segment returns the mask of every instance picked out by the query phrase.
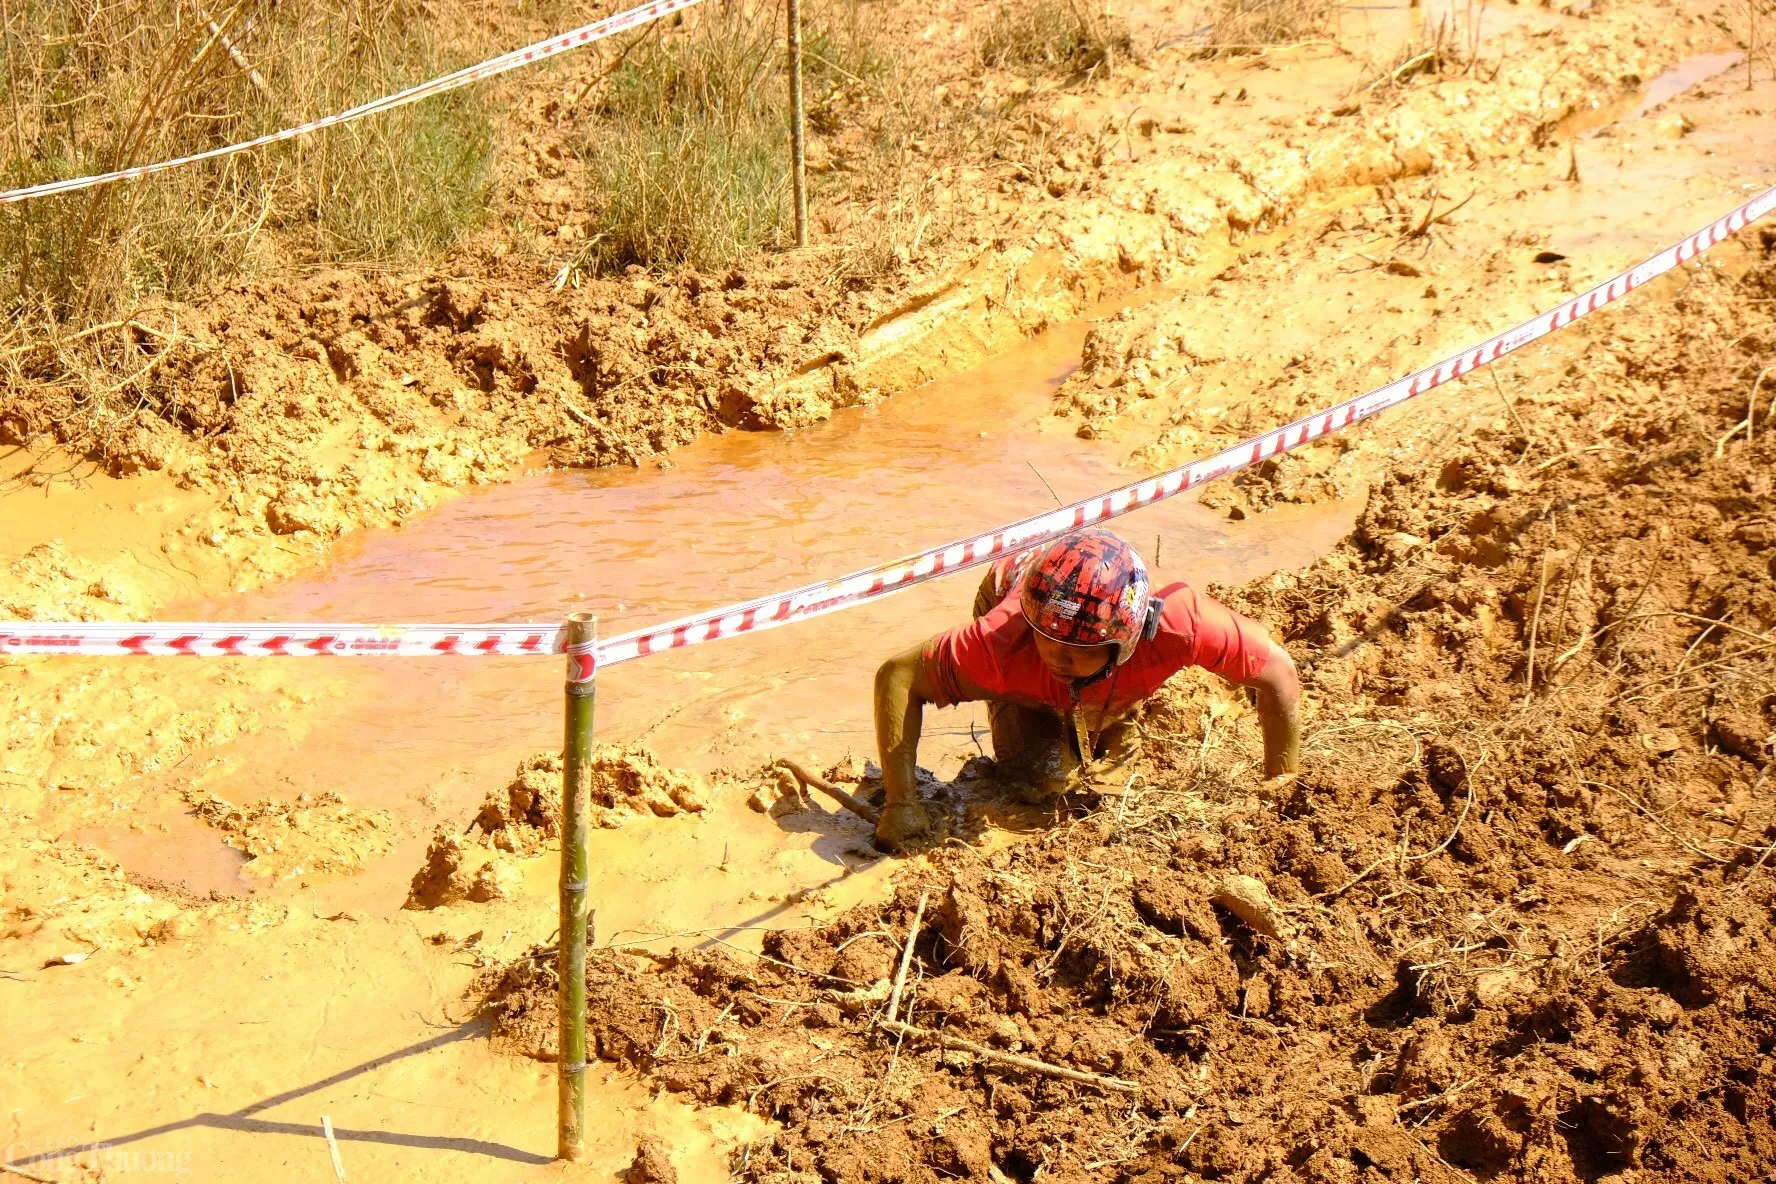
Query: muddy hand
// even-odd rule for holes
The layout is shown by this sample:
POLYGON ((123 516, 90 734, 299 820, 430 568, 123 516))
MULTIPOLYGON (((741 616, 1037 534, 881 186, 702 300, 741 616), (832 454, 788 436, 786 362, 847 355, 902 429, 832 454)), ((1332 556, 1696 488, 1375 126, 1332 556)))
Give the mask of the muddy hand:
POLYGON ((1260 796, 1269 801, 1281 802, 1293 792, 1299 773, 1287 772, 1262 779, 1259 789, 1260 796))
POLYGON ((888 802, 883 808, 876 829, 877 846, 890 850, 896 849, 907 840, 928 833, 932 825, 931 817, 922 802, 915 799, 888 802))

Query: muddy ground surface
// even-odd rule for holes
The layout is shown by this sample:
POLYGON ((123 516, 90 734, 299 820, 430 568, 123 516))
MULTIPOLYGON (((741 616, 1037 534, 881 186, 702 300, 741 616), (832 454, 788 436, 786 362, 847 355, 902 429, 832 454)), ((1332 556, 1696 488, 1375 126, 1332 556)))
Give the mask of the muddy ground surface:
MULTIPOLYGON (((1317 565, 1224 593, 1281 630, 1309 674, 1316 709, 1303 774, 1280 791, 1255 782, 1252 718, 1210 687, 1174 686, 1147 710, 1145 755, 1104 797, 1072 799, 1039 837, 991 856, 943 845, 902 878, 892 900, 859 906, 820 928, 770 933, 757 959, 717 949, 661 956, 611 950, 588 973, 598 1054, 705 1103, 745 1106, 782 1123, 775 1135, 735 1153, 735 1172, 755 1180, 1095 1179, 1100 1181, 1761 1179, 1776 1147, 1776 816, 1770 782, 1776 727, 1776 557, 1770 523, 1776 435, 1747 436, 1746 390, 1773 343, 1776 240, 1766 239, 1748 270, 1689 275, 1654 323, 1624 321, 1575 356, 1560 406, 1529 409, 1389 472, 1351 539, 1317 565), (899 1018, 922 1033, 877 1028, 919 900, 928 898, 899 1018), (994 1061, 980 1047, 1137 1084, 1138 1093, 1057 1079, 994 1061)), ((547 949, 489 980, 496 1040, 540 1058, 553 1057, 555 980, 547 949)))
MULTIPOLYGON (((1038 818, 1009 804, 975 754, 965 711, 929 730, 930 791, 949 800, 955 840, 906 862, 879 859, 857 824, 773 793, 768 758, 792 749, 816 768, 864 753, 872 665, 966 609, 961 583, 746 643, 730 664, 697 651, 613 673, 600 716, 650 747, 612 755, 611 827, 593 836, 601 945, 685 951, 671 962, 611 951, 599 960, 592 1174, 627 1168, 641 1136, 664 1138, 685 1176, 1224 1178, 1753 1179, 1770 1152, 1769 769, 1771 436, 1731 431, 1772 348, 1768 242, 1754 237, 1402 415, 1209 489, 1149 558, 1174 579, 1247 540, 1302 535, 1285 572, 1223 589, 1310 663, 1308 767, 1289 793, 1261 797, 1251 719, 1223 690, 1184 678, 1157 707, 1130 793, 1038 818), (896 1048, 868 1030, 921 890, 931 898, 907 990, 914 1024, 1142 1086, 1138 1099, 1009 1072, 909 1036, 896 1048), (1276 935, 1262 936, 1213 899, 1242 903, 1263 883, 1276 935)), ((1206 60, 1175 39, 1191 9, 1131 8, 1134 59, 1089 79, 979 67, 976 12, 897 5, 883 28, 959 128, 989 109, 1002 135, 896 144, 944 233, 872 270, 842 260, 874 215, 879 108, 860 100, 817 136, 816 245, 715 275, 641 274, 552 286, 579 225, 559 105, 595 64, 500 95, 513 144, 500 199, 537 240, 475 240, 434 275, 351 270, 273 276, 139 319, 155 329, 106 346, 132 414, 101 421, 40 354, 8 355, 0 616, 38 620, 261 616, 335 602, 277 597, 368 541, 421 535, 442 502, 508 495, 500 514, 541 516, 579 489, 535 468, 603 465, 597 497, 695 501, 687 483, 812 440, 836 453, 924 383, 1010 349, 1029 366, 971 415, 965 376, 934 405, 959 437, 1046 458, 1026 491, 961 461, 942 471, 962 534, 1092 490, 1119 464, 1145 473, 1402 373, 1579 291, 1776 181, 1776 81, 1732 72, 1733 11, 1702 3, 1487 9, 1477 55, 1392 77, 1429 34, 1424 9, 1347 11, 1335 43, 1206 60)), ((226 661, 191 665, 0 659, 0 972, 16 1091, 7 1154, 59 1179, 111 1178, 143 1164, 82 1147, 189 1155, 205 1172, 332 1176, 317 1116, 330 1112, 351 1172, 554 1178, 547 963, 514 955, 552 938, 555 838, 546 824, 556 677, 493 665, 438 678, 226 661)), ((476 571, 397 556, 347 604, 363 620, 533 611, 484 594, 554 578, 518 547, 476 571)), ((769 472, 737 499, 763 516, 706 538, 661 510, 688 550, 735 550, 793 581, 833 574, 827 507, 769 472)), ((606 548, 610 507, 595 501, 557 550, 679 581, 660 555, 606 548)), ((881 536, 925 522, 892 484, 859 516, 881 536)), ((893 475, 894 448, 855 456, 852 472, 893 475)), ((654 603, 649 589, 618 586, 604 612, 654 603)))

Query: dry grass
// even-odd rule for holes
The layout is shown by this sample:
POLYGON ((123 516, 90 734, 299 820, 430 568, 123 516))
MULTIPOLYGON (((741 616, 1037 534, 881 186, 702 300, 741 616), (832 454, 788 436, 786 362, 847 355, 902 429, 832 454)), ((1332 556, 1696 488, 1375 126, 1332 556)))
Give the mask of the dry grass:
POLYGON ((998 9, 980 46, 980 57, 987 66, 1050 70, 1071 73, 1113 68, 1118 55, 1126 59, 1132 53, 1132 43, 1125 24, 1090 0, 1024 0, 998 9))
MULTIPOLYGON (((345 107, 475 59, 512 34, 493 34, 465 8, 403 0, 326 0, 301 6, 253 0, 193 6, 188 0, 127 0, 108 6, 15 3, 5 6, 5 114, 10 142, 0 184, 11 187, 200 151, 345 107)), ((418 105, 339 131, 135 183, 40 200, 0 211, 0 299, 16 311, 68 321, 97 320, 156 296, 183 297, 221 279, 283 262, 431 257, 451 244, 480 217, 493 130, 482 98, 458 96, 418 105)))
POLYGON ((1485 81, 1497 73, 1498 61, 1481 61, 1481 51, 1487 6, 1486 0, 1470 0, 1464 8, 1443 13, 1425 27, 1421 35, 1398 49, 1392 58, 1384 62, 1368 62, 1352 93, 1372 93, 1382 96, 1401 91, 1421 77, 1434 78, 1444 75, 1475 73, 1485 81))
MULTIPOLYGON (((675 31, 640 41, 606 80, 598 96, 595 118, 577 145, 600 211, 589 243, 562 274, 609 272, 631 266, 720 268, 736 263, 755 251, 785 245, 789 240, 787 85, 779 9, 734 3, 706 7, 675 31)), ((887 64, 868 33, 855 1, 804 7, 804 89, 810 127, 817 133, 838 130, 846 92, 875 92, 887 64)))
POLYGON ((769 10, 750 12, 726 6, 703 14, 684 31, 645 39, 611 75, 577 149, 586 162, 594 198, 602 204, 591 242, 583 254, 594 271, 620 269, 629 265, 719 267, 756 247, 780 244, 785 234, 787 157, 778 34, 769 10))
POLYGON ((837 246, 832 278, 841 282, 875 283, 903 273, 944 243, 955 229, 957 215, 949 196, 955 168, 942 162, 971 158, 985 140, 996 143, 997 127, 982 117, 951 118, 931 95, 929 86, 898 65, 883 72, 874 97, 869 163, 845 174, 849 200, 815 212, 822 239, 837 246))
POLYGON ((1201 52, 1206 56, 1257 52, 1268 48, 1302 43, 1331 37, 1335 31, 1339 5, 1332 0, 1220 0, 1210 12, 1201 52))
MULTIPOLYGON (((780 11, 736 5, 709 6, 672 34, 638 43, 598 91, 595 119, 577 145, 599 210, 590 240, 558 274, 562 281, 634 266, 722 268, 790 242, 786 113, 780 11)), ((995 115, 946 108, 923 77, 874 39, 858 0, 835 0, 827 4, 804 4, 804 89, 814 154, 825 155, 829 144, 845 144, 843 167, 820 165, 811 170, 811 212, 816 250, 833 259, 831 280, 874 283, 904 270, 945 241, 955 222, 948 192, 955 160, 977 159, 998 144, 995 115)))

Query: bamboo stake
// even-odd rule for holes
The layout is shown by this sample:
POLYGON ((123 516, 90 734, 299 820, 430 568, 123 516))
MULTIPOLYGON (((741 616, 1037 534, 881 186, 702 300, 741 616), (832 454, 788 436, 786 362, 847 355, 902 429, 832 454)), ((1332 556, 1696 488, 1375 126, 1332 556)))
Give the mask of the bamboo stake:
POLYGON ((1538 593, 1533 612, 1531 635, 1529 640, 1526 676, 1526 690, 1523 702, 1525 709, 1529 705, 1534 687, 1535 658, 1541 610, 1546 588, 1548 552, 1545 550, 1542 558, 1538 593))
POLYGON ((807 222, 807 199, 805 173, 805 119, 802 80, 802 44, 799 0, 787 0, 787 22, 788 64, 791 112, 792 176, 796 246, 804 247, 808 245, 807 222))
POLYGON ((935 1041, 943 1047, 967 1052, 984 1059, 1030 1072, 1125 1093, 1139 1093, 1142 1087, 1139 1083, 1123 1079, 1084 1072, 996 1050, 955 1036, 897 1021, 883 1020, 880 1025, 889 1031, 907 1036, 935 1041))
POLYGON ((588 908, 588 819, 594 722, 596 618, 584 612, 569 615, 566 628, 567 670, 565 708, 559 909, 560 916, 559 977, 558 1158, 576 1162, 584 1158, 586 1037, 586 960, 588 908))
POLYGON ((205 21, 210 32, 220 44, 237 67, 245 73, 249 80, 260 92, 268 97, 274 97, 270 87, 251 62, 228 36, 211 15, 199 5, 198 10, 199 14, 205 21))

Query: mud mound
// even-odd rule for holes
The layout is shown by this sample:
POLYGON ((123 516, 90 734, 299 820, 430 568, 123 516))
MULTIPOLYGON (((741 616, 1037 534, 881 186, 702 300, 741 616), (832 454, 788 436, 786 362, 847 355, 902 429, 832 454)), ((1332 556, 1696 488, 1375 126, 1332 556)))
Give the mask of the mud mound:
POLYGON ((678 1184, 678 1174, 672 1163, 668 1146, 659 1139, 648 1138, 640 1142, 634 1159, 623 1177, 627 1184, 678 1184))
MULTIPOLYGON (((1742 278, 1698 271, 1660 319, 1642 315, 1592 339, 1569 371, 1563 397, 1393 472, 1376 490, 1352 541, 1313 568, 1224 593, 1286 636, 1309 684, 1304 771, 1274 802, 1259 797, 1251 716, 1187 680, 1152 707, 1140 778, 1111 810, 1076 802, 1070 822, 990 858, 949 844, 887 903, 857 907, 822 929, 772 932, 757 962, 720 952, 600 953, 588 971, 596 1052, 702 1102, 747 1105, 783 1125, 734 1164, 745 1179, 930 1180, 940 1177, 1270 1181, 1446 1180, 1757 1179, 1776 1152, 1776 802, 1769 793, 1770 735, 1776 728, 1776 598, 1771 578, 1776 434, 1745 439, 1745 390, 1776 335, 1763 301, 1776 286, 1776 267, 1762 262, 1742 278), (930 891, 897 1030, 877 1027, 920 894, 930 891), (1007 1055, 1138 1083, 1138 1096, 1010 1062, 1007 1055)), ((543 949, 482 983, 497 1040, 531 1056, 554 1057, 554 960, 543 949)))
POLYGON ((92 621, 128 619, 132 612, 132 591, 127 581, 80 557, 70 554, 59 539, 30 548, 24 555, 6 564, 0 575, 0 619, 36 620, 57 619, 92 621))
POLYGON ((697 775, 662 765, 655 754, 643 745, 602 745, 594 748, 591 778, 592 825, 614 829, 630 818, 645 813, 663 817, 704 811, 708 790, 706 783, 697 775))
POLYGON ((558 835, 561 806, 561 757, 554 753, 538 753, 520 761, 512 781, 501 790, 490 791, 471 828, 480 830, 500 850, 528 855, 535 854, 545 841, 558 835))
POLYGON ((469 841, 439 828, 434 833, 421 868, 413 877, 405 908, 425 910, 465 901, 483 903, 505 899, 512 895, 520 876, 516 863, 496 852, 485 851, 469 841))
POLYGON ((346 807, 341 798, 329 791, 313 798, 303 793, 296 803, 264 801, 241 807, 198 789, 183 795, 199 818, 222 833, 223 841, 250 857, 241 872, 252 876, 282 879, 311 874, 354 874, 363 870, 372 859, 392 851, 395 834, 394 818, 386 811, 346 807))
MULTIPOLYGON (((905 934, 916 893, 908 889, 888 907, 849 915, 821 934, 774 937, 765 960, 747 966, 724 953, 687 953, 646 963, 605 956, 588 972, 597 1052, 707 1103, 750 1105, 786 1124, 772 1142, 751 1148, 738 1166, 748 1179, 776 1179, 794 1163, 836 1181, 878 1179, 871 1165, 894 1164, 896 1180, 1003 1174, 1027 1180, 1047 1161, 1092 1179, 1360 1180, 1461 1179, 1457 1170, 1540 1180, 1588 1180, 1636 1165, 1673 1179, 1737 1163, 1749 1179, 1776 1146, 1776 1089, 1767 1052, 1776 1040, 1776 882, 1766 877, 1746 891, 1707 885, 1603 948, 1489 980, 1442 1017, 1393 1010, 1413 989, 1413 963, 1389 964, 1327 917, 1294 949, 1255 934, 1215 907, 1194 855, 1167 861, 1123 843, 1068 851, 1064 840, 985 869, 963 856, 939 872, 947 885, 918 947, 907 1015, 919 1026, 996 1051, 1141 1083, 1136 1109, 1093 1087, 1022 1072, 993 1057, 870 1031, 885 1006, 895 950, 881 929, 905 934), (1116 869, 1083 893, 1066 867, 1072 860, 1116 869)), ((555 1057, 552 961, 530 958, 507 969, 488 996, 498 1040, 543 1060, 555 1057)))
MULTIPOLYGON (((629 819, 644 814, 663 817, 704 811, 709 788, 697 775, 662 765, 656 755, 644 746, 599 745, 593 749, 590 794, 592 826, 613 830, 629 819)), ((537 753, 520 761, 512 782, 502 790, 490 792, 472 825, 501 850, 533 855, 543 842, 557 836, 563 766, 559 753, 537 753)))
MULTIPOLYGON (((488 794, 481 809, 463 834, 453 834, 441 827, 434 833, 423 863, 411 881, 407 908, 428 909, 462 901, 485 902, 509 897, 520 874, 509 856, 533 857, 558 837, 561 808, 562 760, 560 754, 544 752, 521 759, 510 784, 488 794)), ((696 775, 661 765, 656 756, 644 746, 596 746, 592 757, 589 821, 592 826, 611 830, 638 816, 666 817, 704 811, 709 788, 696 775)))

